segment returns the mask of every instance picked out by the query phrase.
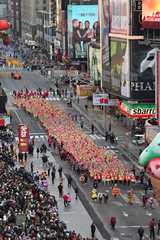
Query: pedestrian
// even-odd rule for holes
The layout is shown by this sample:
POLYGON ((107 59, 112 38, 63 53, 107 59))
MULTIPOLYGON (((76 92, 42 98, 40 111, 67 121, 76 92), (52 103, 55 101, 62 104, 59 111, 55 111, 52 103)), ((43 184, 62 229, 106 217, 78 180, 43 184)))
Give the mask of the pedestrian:
POLYGON ((39 151, 40 151, 38 146, 37 149, 37 158, 39 158, 39 151))
POLYGON ((94 222, 91 224, 91 232, 92 238, 94 238, 96 229, 94 222))
POLYGON ((55 171, 53 171, 51 172, 52 180, 52 184, 54 184, 55 175, 55 171))
POLYGON ((93 123, 91 127, 92 131, 92 134, 94 134, 94 127, 93 123))
POLYGON ((155 240, 155 236, 154 227, 156 227, 156 223, 155 223, 154 219, 152 219, 149 224, 150 230, 150 239, 151 239, 153 235, 153 240, 155 240))
POLYGON ((78 115, 76 113, 75 116, 75 121, 77 122, 78 115))
POLYGON ((78 186, 76 186, 75 191, 75 197, 76 201, 78 198, 78 193, 79 191, 78 186))
POLYGON ((32 144, 34 147, 34 141, 35 143, 34 137, 32 137, 32 144))
POLYGON ((160 227, 160 219, 157 225, 158 225, 157 235, 159 235, 160 227))
POLYGON ((31 173, 33 173, 33 162, 31 162, 31 173))
POLYGON ((68 187, 70 187, 71 189, 72 178, 69 174, 68 180, 67 178, 68 182, 68 187))
POLYGON ((142 227, 141 226, 138 230, 138 233, 140 237, 140 240, 142 240, 144 232, 144 231, 142 227))
POLYGON ((140 175, 141 187, 143 184, 144 177, 143 174, 140 175))
POLYGON ((87 184, 88 178, 88 174, 85 174, 85 179, 84 184, 87 184))
POLYGON ((68 191, 67 195, 68 199, 67 200, 67 205, 69 206, 71 202, 71 195, 68 191))
POLYGON ((83 122, 82 120, 80 124, 81 128, 82 130, 83 128, 83 122))
POLYGON ((64 207, 65 207, 69 206, 67 204, 68 196, 66 194, 63 196, 64 202, 64 207))
POLYGON ((50 136, 48 139, 48 146, 50 150, 51 148, 51 146, 52 140, 50 136))
POLYGON ((115 230, 116 219, 113 215, 110 220, 111 228, 111 229, 115 230))
POLYGON ((103 193, 100 191, 98 194, 99 203, 101 204, 103 196, 103 193))
POLYGON ((104 197, 104 202, 106 205, 109 198, 107 191, 106 189, 106 191, 103 195, 104 197))
POLYGON ((58 170, 59 174, 59 177, 62 178, 62 167, 60 166, 58 170))
POLYGON ((147 194, 148 186, 146 182, 144 186, 145 194, 147 194))
POLYGON ((151 195, 149 200, 150 202, 150 208, 154 209, 154 202, 153 195, 151 195))
POLYGON ((62 194, 63 190, 63 186, 61 182, 58 186, 59 193, 59 197, 63 197, 63 192, 62 194))
POLYGON ((85 105, 85 109, 87 112, 88 106, 88 105, 85 105))
POLYGON ((142 199, 144 209, 145 208, 147 201, 148 197, 144 195, 143 195, 142 199))
POLYGON ((94 189, 92 191, 92 199, 95 203, 97 200, 97 191, 98 190, 94 189))
POLYGON ((105 135, 106 142, 108 139, 108 130, 105 135))
POLYGON ((48 176, 50 176, 50 164, 49 162, 47 168, 48 172, 48 176))
POLYGON ((27 161, 27 152, 25 152, 24 157, 25 161, 27 161))
POLYGON ((57 140, 53 139, 53 144, 55 150, 56 147, 56 141, 57 140))
POLYGON ((93 185, 93 188, 97 190, 98 186, 98 183, 95 181, 93 185))
POLYGON ((116 135, 114 139, 116 145, 118 145, 118 137, 116 135))
POLYGON ((148 187, 151 191, 152 187, 151 180, 152 179, 148 178, 148 187))

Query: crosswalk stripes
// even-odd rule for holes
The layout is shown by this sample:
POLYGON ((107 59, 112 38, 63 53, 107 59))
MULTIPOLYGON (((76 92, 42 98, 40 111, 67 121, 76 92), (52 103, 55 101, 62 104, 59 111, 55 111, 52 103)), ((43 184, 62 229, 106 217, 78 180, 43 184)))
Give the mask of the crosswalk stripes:
POLYGON ((117 202, 112 202, 117 206, 122 206, 124 205, 120 202, 116 201, 117 202))
MULTIPOLYGON (((47 135, 43 136, 45 135, 39 135, 31 136, 30 134, 29 139, 31 140, 34 136, 36 142, 37 141, 44 140, 44 137, 48 138, 48 136, 47 135)), ((15 138, 16 142, 17 142, 19 138, 16 136, 15 138)))

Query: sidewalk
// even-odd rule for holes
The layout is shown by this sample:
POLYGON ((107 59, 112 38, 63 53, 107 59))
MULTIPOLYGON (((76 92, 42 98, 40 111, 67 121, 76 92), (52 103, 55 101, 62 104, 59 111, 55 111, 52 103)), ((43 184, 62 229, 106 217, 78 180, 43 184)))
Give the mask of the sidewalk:
MULTIPOLYGON (((69 231, 73 231, 73 229, 76 233, 76 234, 80 233, 83 238, 89 237, 90 239, 91 235, 91 232, 90 227, 92 223, 92 220, 79 199, 77 201, 75 198, 74 188, 68 188, 67 184, 68 185, 66 176, 63 174, 64 182, 63 180, 64 189, 63 187, 64 193, 65 194, 70 193, 71 195, 71 203, 69 207, 65 208, 63 198, 59 198, 59 193, 57 188, 60 182, 60 180, 58 172, 59 165, 56 161, 54 157, 52 155, 50 151, 47 151, 47 155, 49 156, 49 162, 51 162, 56 168, 56 175, 54 184, 52 184, 51 180, 51 176, 47 176, 48 186, 48 191, 55 196, 58 203, 59 214, 59 218, 66 223, 68 232, 69 231)), ((42 154, 40 154, 40 158, 38 160, 37 157, 36 148, 40 145, 39 142, 35 141, 34 152, 33 156, 28 154, 27 164, 25 167, 26 170, 30 172, 31 170, 30 165, 31 167, 31 163, 33 160, 34 168, 34 172, 36 168, 40 173, 44 171, 44 169, 41 157, 42 157, 42 154)), ((96 229, 96 233, 95 235, 99 240, 104 239, 98 230, 99 229, 96 229)), ((16 162, 16 167, 22 167, 22 163, 16 162)), ((41 184, 41 179, 39 182, 40 187, 44 188, 41 184)))

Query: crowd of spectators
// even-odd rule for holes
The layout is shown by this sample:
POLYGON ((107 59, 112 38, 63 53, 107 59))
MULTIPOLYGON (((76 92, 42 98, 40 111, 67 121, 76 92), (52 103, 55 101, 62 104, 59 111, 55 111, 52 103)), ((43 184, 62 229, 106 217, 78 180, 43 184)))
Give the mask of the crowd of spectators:
POLYGON ((0 168, 0 184, 1 188, 0 195, 0 239, 7 240, 34 239, 47 240, 54 239, 61 240, 82 239, 81 235, 74 232, 76 231, 68 231, 65 223, 59 219, 57 202, 54 196, 52 196, 49 192, 45 191, 39 187, 39 182, 36 177, 36 172, 29 173, 23 167, 17 169, 13 163, 12 151, 9 148, 6 154, 6 149, 2 149, 1 155, 0 168), (25 217, 23 221, 18 225, 17 220, 19 216, 25 217), (8 155, 8 157, 4 156, 8 155))

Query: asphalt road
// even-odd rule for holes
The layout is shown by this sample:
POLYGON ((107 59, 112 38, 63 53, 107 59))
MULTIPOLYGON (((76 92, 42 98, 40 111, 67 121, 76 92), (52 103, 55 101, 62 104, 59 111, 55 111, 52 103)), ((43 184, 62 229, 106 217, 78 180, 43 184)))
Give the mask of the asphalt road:
MULTIPOLYGON (((147 208, 143 209, 141 199, 144 191, 138 182, 134 187, 133 185, 125 187, 121 185, 121 194, 114 198, 111 193, 111 186, 101 184, 98 189, 98 190, 103 192, 107 190, 109 191, 109 200, 107 205, 97 203, 93 203, 91 199, 91 192, 93 188, 93 183, 94 182, 90 181, 83 187, 82 192, 83 196, 82 198, 82 202, 91 216, 92 216, 94 221, 101 221, 98 223, 102 224, 112 237, 113 240, 135 239, 139 239, 137 232, 139 226, 143 226, 145 233, 145 239, 149 239, 149 230, 148 225, 149 221, 153 218, 158 222, 160 214, 160 210, 156 201, 155 202, 155 207, 153 210, 149 208, 149 203, 147 203, 147 208), (109 224, 109 220, 112 215, 116 216, 117 220, 116 226, 116 230, 113 232, 110 228, 109 224), (133 196, 133 205, 128 204, 127 196, 128 190, 132 190, 133 196), (96 215, 93 216, 92 211, 92 207, 96 215)), ((22 80, 14 80, 10 77, 1 77, 1 81, 2 85, 6 91, 8 97, 8 101, 7 106, 13 116, 12 123, 16 133, 16 136, 18 136, 18 124, 23 123, 28 123, 30 131, 30 136, 34 136, 37 142, 36 144, 40 146, 43 142, 43 141, 47 142, 46 134, 44 130, 38 121, 33 120, 30 114, 26 113, 25 111, 14 106, 12 102, 12 94, 13 90, 20 90, 24 79, 27 84, 27 88, 30 90, 35 90, 39 87, 43 88, 48 89, 52 87, 43 76, 41 76, 39 72, 34 72, 19 70, 22 76, 22 80)), ((92 135, 89 123, 88 124, 84 118, 84 127, 83 131, 90 135, 95 142, 99 145, 105 146, 115 151, 118 155, 120 160, 124 162, 128 169, 131 169, 132 165, 119 151, 117 147, 113 146, 108 142, 106 143, 104 139, 97 131, 96 134, 92 135)), ((53 102, 61 107, 66 113, 70 110, 73 114, 77 113, 77 110, 72 108, 72 109, 67 107, 67 102, 58 100, 58 95, 53 99, 52 95, 49 95, 49 100, 53 102)), ((59 157, 56 151, 53 152, 53 156, 58 164, 61 164, 59 157)), ((72 173, 78 182, 78 176, 74 173, 72 173)), ((152 192, 148 190, 148 196, 150 196, 152 192)), ((156 239, 160 239, 160 237, 156 235, 156 239)), ((1 68, 0 72, 4 72, 1 68)))

